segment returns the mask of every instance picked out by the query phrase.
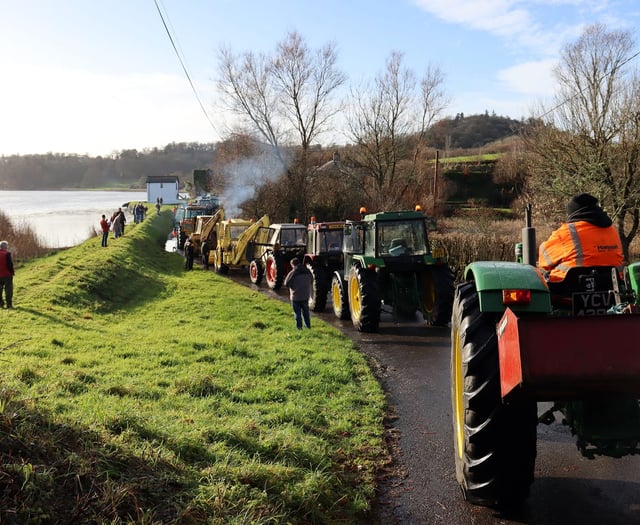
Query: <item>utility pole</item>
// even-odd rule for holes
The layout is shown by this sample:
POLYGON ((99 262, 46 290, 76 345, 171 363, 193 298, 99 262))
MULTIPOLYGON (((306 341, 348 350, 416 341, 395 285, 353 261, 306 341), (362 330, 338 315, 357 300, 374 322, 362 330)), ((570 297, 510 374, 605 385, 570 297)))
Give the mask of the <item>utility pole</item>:
POLYGON ((433 194, 433 203, 432 216, 436 217, 435 216, 436 212, 437 205, 436 207, 437 201, 438 182, 439 160, 439 150, 436 150, 435 163, 434 171, 433 194))

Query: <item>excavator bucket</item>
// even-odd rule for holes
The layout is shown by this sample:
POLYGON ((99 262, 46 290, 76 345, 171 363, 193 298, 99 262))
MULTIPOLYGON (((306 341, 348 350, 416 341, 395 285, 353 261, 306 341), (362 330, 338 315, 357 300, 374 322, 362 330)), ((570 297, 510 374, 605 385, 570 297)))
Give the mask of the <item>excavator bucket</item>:
POLYGON ((637 345, 640 340, 640 314, 566 317, 532 316, 519 318, 508 308, 497 326, 501 387, 502 397, 521 395, 541 401, 549 401, 565 399, 584 399, 601 396, 634 396, 640 399, 640 350, 637 345))

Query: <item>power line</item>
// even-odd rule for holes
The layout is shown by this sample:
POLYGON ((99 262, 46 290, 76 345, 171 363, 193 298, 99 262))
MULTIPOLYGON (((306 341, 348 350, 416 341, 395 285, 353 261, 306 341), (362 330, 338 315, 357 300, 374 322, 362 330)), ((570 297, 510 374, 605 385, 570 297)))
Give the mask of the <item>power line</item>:
POLYGON ((186 76, 198 103, 207 120, 216 134, 220 135, 204 106, 192 80, 188 70, 174 39, 165 19, 165 16, 159 6, 158 0, 154 0, 155 5, 169 39, 176 55, 186 76))

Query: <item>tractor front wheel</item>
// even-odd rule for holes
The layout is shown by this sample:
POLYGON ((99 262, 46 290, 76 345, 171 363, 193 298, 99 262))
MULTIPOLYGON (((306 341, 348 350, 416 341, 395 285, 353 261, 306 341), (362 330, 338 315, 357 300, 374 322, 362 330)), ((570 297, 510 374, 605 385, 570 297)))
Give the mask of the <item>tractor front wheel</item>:
POLYGON ((500 387, 498 346, 496 330, 499 315, 481 313, 475 283, 468 282, 458 286, 454 300, 451 337, 452 342, 451 363, 452 406, 456 477, 462 489, 465 499, 475 504, 493 507, 518 507, 528 495, 530 486, 533 481, 536 452, 537 407, 535 401, 524 400, 509 402, 502 401, 500 387))
POLYGON ((455 288, 454 287, 454 276, 448 265, 442 266, 432 266, 424 270, 419 277, 419 283, 423 312, 425 313, 426 319, 431 325, 438 326, 446 326, 451 320, 455 288))
POLYGON ((307 264, 307 267, 312 275, 312 279, 311 294, 309 300, 309 308, 315 312, 321 312, 325 310, 329 288, 327 273, 323 267, 315 266, 312 264, 307 264))
POLYGON ((263 270, 262 266, 261 261, 257 259, 253 259, 250 263, 249 268, 249 273, 250 279, 252 283, 258 285, 262 282, 263 274, 263 270))
POLYGON ((377 332, 379 325, 381 306, 381 299, 374 273, 359 266, 355 266, 351 268, 348 279, 348 298, 349 306, 352 322, 358 331, 363 332, 377 332))
POLYGON ((350 314, 349 307, 347 289, 346 284, 339 273, 334 273, 331 284, 331 292, 333 309, 335 316, 339 319, 344 320, 348 319, 350 314))

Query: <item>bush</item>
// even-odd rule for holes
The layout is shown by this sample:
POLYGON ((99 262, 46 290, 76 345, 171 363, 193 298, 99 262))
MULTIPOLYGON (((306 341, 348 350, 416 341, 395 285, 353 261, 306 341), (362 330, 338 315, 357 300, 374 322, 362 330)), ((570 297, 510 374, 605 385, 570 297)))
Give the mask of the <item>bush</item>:
POLYGON ((45 254, 51 250, 42 245, 35 231, 28 224, 22 224, 14 225, 4 213, 0 211, 0 240, 6 240, 9 244, 9 250, 13 253, 14 262, 20 260, 22 261, 34 258, 45 254))

